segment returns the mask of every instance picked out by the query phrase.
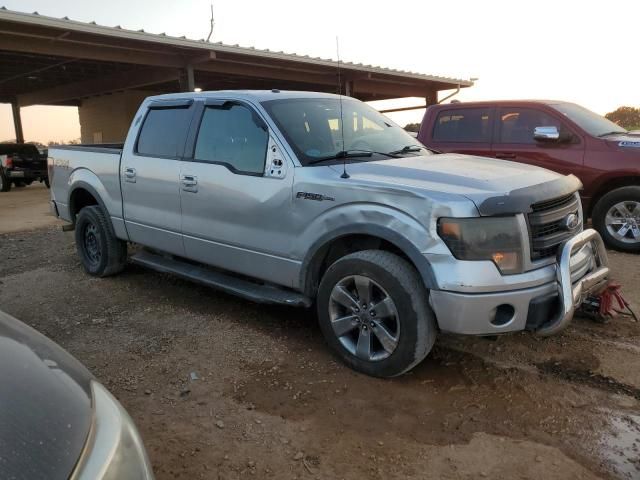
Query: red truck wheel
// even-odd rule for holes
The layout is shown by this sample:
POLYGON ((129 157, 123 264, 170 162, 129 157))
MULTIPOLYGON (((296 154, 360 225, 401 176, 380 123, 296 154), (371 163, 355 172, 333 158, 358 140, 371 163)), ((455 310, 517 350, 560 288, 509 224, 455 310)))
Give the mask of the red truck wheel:
POLYGON ((629 186, 613 190, 602 197, 597 203, 593 211, 592 218, 594 227, 601 235, 608 247, 625 252, 640 252, 640 187, 634 186, 629 186))

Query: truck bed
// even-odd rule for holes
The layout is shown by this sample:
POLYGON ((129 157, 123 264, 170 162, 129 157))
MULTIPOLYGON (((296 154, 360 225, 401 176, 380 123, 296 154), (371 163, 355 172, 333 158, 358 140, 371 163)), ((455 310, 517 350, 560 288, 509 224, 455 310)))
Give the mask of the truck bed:
POLYGON ((49 148, 49 156, 51 156, 51 150, 62 150, 83 151, 87 152, 110 153, 116 153, 120 154, 123 148, 124 144, 122 143, 105 143, 101 144, 81 144, 59 145, 53 146, 49 148))
POLYGON ((69 185, 83 185, 90 193, 93 188, 93 196, 99 196, 105 209, 114 220, 122 218, 122 205, 119 175, 120 161, 123 144, 82 144, 78 145, 51 146, 48 152, 51 176, 51 197, 55 204, 60 217, 67 221, 73 221, 73 213, 70 209, 71 195, 69 185))

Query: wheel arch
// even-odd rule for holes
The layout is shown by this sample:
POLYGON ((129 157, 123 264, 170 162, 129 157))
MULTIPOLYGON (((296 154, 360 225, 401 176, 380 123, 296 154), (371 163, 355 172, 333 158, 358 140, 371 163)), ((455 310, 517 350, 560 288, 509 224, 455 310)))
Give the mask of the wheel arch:
POLYGON ((619 188, 633 186, 640 186, 640 174, 634 173, 627 174, 621 173, 613 177, 607 178, 601 181, 590 200, 587 210, 585 213, 585 217, 591 217, 595 207, 600 200, 608 193, 619 188))
POLYGON ((108 212, 106 206, 100 195, 92 185, 82 180, 74 182, 70 190, 68 203, 69 209, 69 214, 73 223, 75 224, 76 218, 81 209, 85 207, 85 206, 96 205, 100 206, 107 214, 108 212))
POLYGON ((433 271, 427 259, 412 242, 395 231, 378 225, 359 225, 340 228, 326 233, 316 240, 303 259, 300 276, 301 290, 307 295, 314 297, 323 274, 331 263, 341 257, 354 252, 369 249, 379 249, 392 252, 408 261, 418 272, 426 288, 430 289, 436 287, 433 271))

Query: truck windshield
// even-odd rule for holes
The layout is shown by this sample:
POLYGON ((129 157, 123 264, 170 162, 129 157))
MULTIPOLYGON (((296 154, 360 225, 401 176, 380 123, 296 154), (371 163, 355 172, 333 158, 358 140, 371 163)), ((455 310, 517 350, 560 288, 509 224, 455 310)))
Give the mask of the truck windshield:
POLYGON ((342 100, 342 121, 340 113, 340 102, 338 98, 298 98, 294 99, 272 100, 262 103, 296 153, 302 165, 318 164, 317 160, 337 156, 336 161, 342 161, 346 158, 359 161, 378 160, 403 155, 430 154, 420 143, 403 129, 365 103, 348 98, 342 100), (371 152, 371 155, 345 156, 339 154, 352 151, 371 152), (341 132, 342 123, 345 128, 341 132))
POLYGON ((571 103, 559 103, 550 105, 553 108, 566 116, 589 134, 596 137, 618 133, 628 133, 626 130, 613 122, 581 106, 571 103))

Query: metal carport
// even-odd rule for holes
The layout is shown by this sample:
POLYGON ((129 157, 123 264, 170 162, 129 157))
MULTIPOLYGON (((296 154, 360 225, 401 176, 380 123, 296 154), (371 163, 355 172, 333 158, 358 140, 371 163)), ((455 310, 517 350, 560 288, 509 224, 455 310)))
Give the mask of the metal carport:
MULTIPOLYGON (((179 91, 230 89, 285 89, 336 92, 338 88, 338 63, 332 60, 188 39, 88 23, 12 11, 1 8, 0 13, 0 103, 11 103, 13 110, 14 124, 18 141, 24 141, 20 117, 20 107, 35 105, 73 105, 79 107, 83 142, 91 141, 91 131, 96 129, 114 127, 101 141, 119 141, 115 138, 129 122, 141 99, 146 95, 179 91), (94 100, 109 95, 107 102, 94 100)), ((436 103, 439 91, 472 86, 472 81, 434 76, 346 62, 341 64, 340 80, 342 92, 365 101, 413 97, 425 98, 426 105, 436 103)))

